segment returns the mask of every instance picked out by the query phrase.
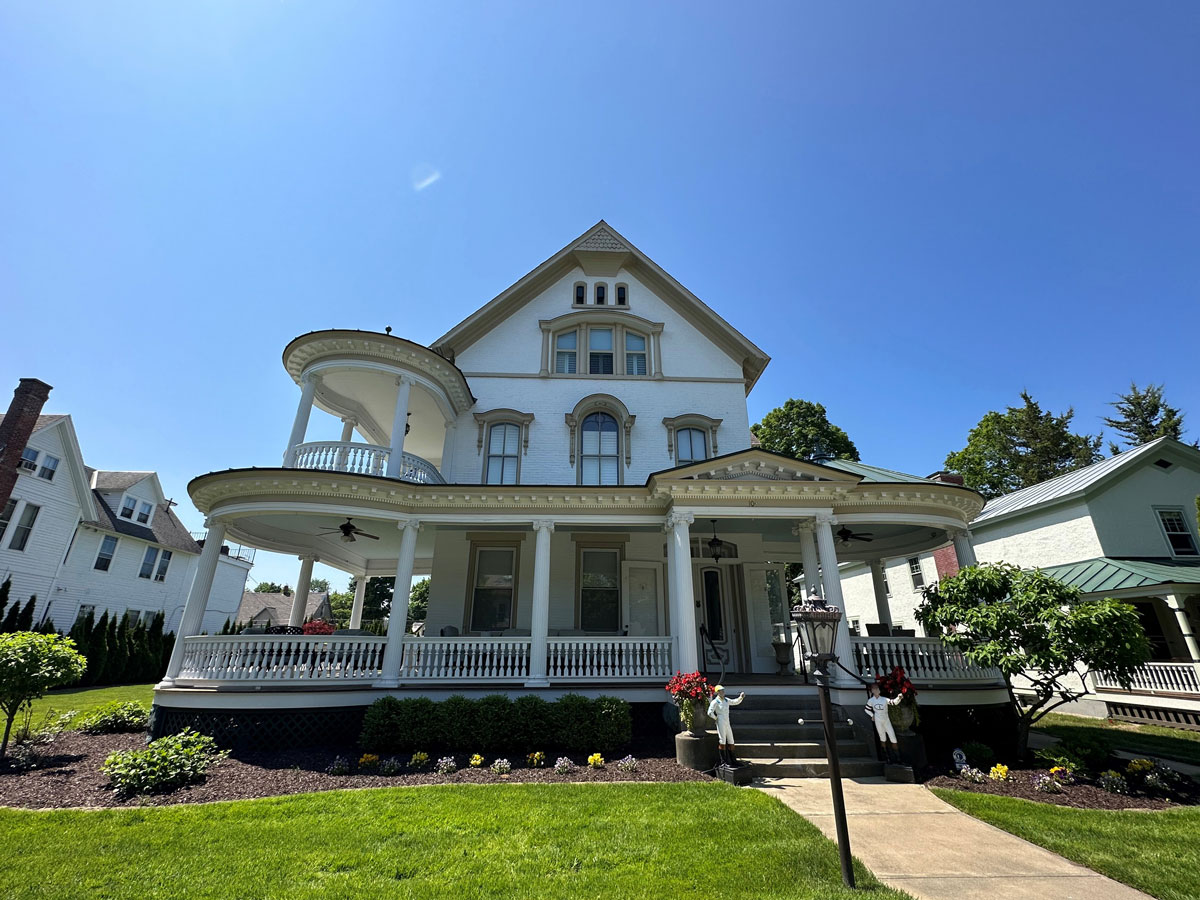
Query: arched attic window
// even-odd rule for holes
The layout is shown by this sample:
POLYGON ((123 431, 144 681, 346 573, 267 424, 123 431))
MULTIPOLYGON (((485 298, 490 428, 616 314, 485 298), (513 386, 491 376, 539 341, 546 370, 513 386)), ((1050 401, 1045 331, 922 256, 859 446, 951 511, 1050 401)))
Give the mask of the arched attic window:
POLYGON ((631 432, 636 416, 632 415, 620 400, 609 395, 597 394, 581 400, 572 412, 564 416, 570 435, 570 463, 575 467, 578 456, 577 483, 587 485, 623 484, 623 469, 631 464, 631 432))

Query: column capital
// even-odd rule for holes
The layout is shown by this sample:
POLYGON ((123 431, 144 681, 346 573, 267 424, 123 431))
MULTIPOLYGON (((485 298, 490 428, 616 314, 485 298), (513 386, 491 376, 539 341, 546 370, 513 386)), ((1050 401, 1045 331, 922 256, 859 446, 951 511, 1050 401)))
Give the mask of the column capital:
POLYGON ((396 522, 398 530, 402 531, 411 528, 418 532, 423 531, 423 523, 416 519, 401 519, 396 522))
POLYGON ((968 528, 946 528, 945 530, 948 538, 952 541, 960 539, 971 539, 972 535, 968 528))
POLYGON ((795 522, 792 527, 791 532, 794 536, 798 536, 803 533, 815 534, 815 522, 810 519, 795 522))
POLYGON ((227 523, 224 519, 213 516, 205 518, 204 524, 205 530, 210 530, 216 527, 226 527, 227 523))
POLYGON ((319 562, 320 558, 315 554, 303 554, 296 557, 302 562, 319 562))
POLYGON ((359 424, 357 417, 352 416, 342 417, 340 421, 345 425, 348 425, 356 428, 359 424))
POLYGON ((1184 607, 1177 595, 1171 594, 1161 595, 1166 607, 1173 611, 1184 611, 1184 607))
POLYGON ((838 519, 832 512, 818 512, 814 517, 814 521, 816 525, 825 525, 832 526, 838 524, 838 519))
POLYGON ((300 382, 304 385, 310 384, 319 385, 322 380, 321 374, 313 372, 306 372, 301 375, 300 382))
POLYGON ((544 530, 550 533, 553 533, 555 529, 555 524, 553 520, 547 519, 538 519, 532 521, 532 526, 535 531, 542 531, 544 530))
POLYGON ((694 523, 695 517, 692 512, 680 510, 672 510, 665 518, 664 524, 666 528, 671 529, 675 528, 682 523, 688 526, 694 523))
POLYGON ((416 383, 416 379, 412 376, 407 374, 397 375, 395 379, 395 383, 398 387, 405 384, 409 385, 410 387, 416 383))

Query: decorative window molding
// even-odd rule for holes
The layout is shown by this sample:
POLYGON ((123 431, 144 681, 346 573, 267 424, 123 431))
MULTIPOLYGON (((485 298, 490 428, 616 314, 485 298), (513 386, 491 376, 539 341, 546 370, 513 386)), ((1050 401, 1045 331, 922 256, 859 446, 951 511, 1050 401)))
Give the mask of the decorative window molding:
POLYGON ((662 422, 667 431, 667 444, 668 454, 672 459, 676 459, 675 435, 677 431, 687 428, 698 428, 707 435, 707 450, 709 458, 719 455, 718 430, 723 420, 696 413, 672 417, 664 417, 662 422))
POLYGON ((624 283, 619 283, 615 285, 615 306, 622 308, 628 308, 628 285, 624 283))
POLYGON ((597 306, 607 305, 607 284, 604 282, 598 282, 593 286, 594 304, 597 306))
POLYGON ((539 322, 543 337, 540 375, 572 376, 587 378, 663 378, 661 355, 661 336, 664 325, 630 314, 625 307, 607 305, 600 307, 593 306, 539 322), (591 334, 595 329, 611 332, 612 350, 596 351, 612 355, 611 371, 591 371, 591 334), (627 335, 636 339, 627 342, 627 335))
POLYGON ((587 286, 585 282, 576 282, 573 287, 573 302, 575 306, 582 306, 586 305, 587 299, 587 286))
POLYGON ((569 428, 570 442, 570 465, 575 467, 579 435, 579 427, 587 416, 596 412, 606 412, 615 418, 623 438, 625 467, 631 466, 631 431, 636 418, 618 398, 605 394, 593 394, 580 400, 572 412, 565 415, 565 421, 569 428))
POLYGON ((521 429, 521 438, 524 455, 528 453, 529 437, 529 426, 535 418, 534 414, 522 412, 509 408, 498 408, 481 413, 475 413, 474 418, 478 426, 477 443, 477 455, 482 453, 484 448, 487 429, 491 424, 500 423, 510 423, 518 425, 521 429))

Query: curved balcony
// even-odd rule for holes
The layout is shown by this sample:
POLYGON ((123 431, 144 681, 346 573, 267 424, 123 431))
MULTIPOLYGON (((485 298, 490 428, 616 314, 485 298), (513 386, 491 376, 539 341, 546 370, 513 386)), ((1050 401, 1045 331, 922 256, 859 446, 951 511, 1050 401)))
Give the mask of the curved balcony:
MULTIPOLYGON (((344 441, 321 441, 298 444, 293 449, 292 468, 339 472, 368 475, 383 476, 387 473, 390 448, 386 446, 344 441)), ((445 484, 443 477, 434 465, 419 456, 404 452, 398 478, 403 481, 420 484, 445 484)))

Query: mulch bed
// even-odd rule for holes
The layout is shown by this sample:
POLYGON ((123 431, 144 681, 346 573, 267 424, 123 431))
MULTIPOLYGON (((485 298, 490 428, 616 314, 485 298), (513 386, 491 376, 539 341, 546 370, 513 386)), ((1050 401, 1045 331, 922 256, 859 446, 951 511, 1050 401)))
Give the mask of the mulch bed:
MULTIPOLYGON (((66 731, 49 746, 39 768, 23 772, 0 771, 0 806, 36 809, 92 807, 123 807, 234 800, 352 788, 368 788, 442 784, 609 782, 673 782, 710 780, 706 775, 678 766, 673 758, 639 758, 634 773, 619 772, 611 759, 603 769, 592 769, 582 765, 569 775, 559 775, 550 767, 560 754, 547 753, 548 767, 539 769, 517 767, 516 759, 510 776, 500 776, 485 768, 465 769, 448 776, 427 772, 390 776, 359 774, 336 776, 324 772, 340 751, 329 749, 301 749, 230 757, 212 766, 205 782, 169 793, 118 800, 99 769, 107 755, 118 750, 145 748, 145 737, 140 734, 92 735, 66 731)), ((357 761, 360 751, 343 747, 339 754, 357 761)), ((572 758, 579 765, 586 760, 572 758)))
POLYGON ((1014 770, 1010 771, 1008 781, 988 781, 976 784, 954 776, 937 776, 924 783, 930 787, 1019 798, 1038 802, 1084 809, 1113 810, 1162 810, 1200 802, 1195 793, 1176 802, 1138 794, 1117 794, 1106 791, 1094 785, 1081 782, 1064 786, 1062 793, 1056 794, 1037 791, 1032 784, 1034 774, 1048 773, 1047 769, 1014 770))

